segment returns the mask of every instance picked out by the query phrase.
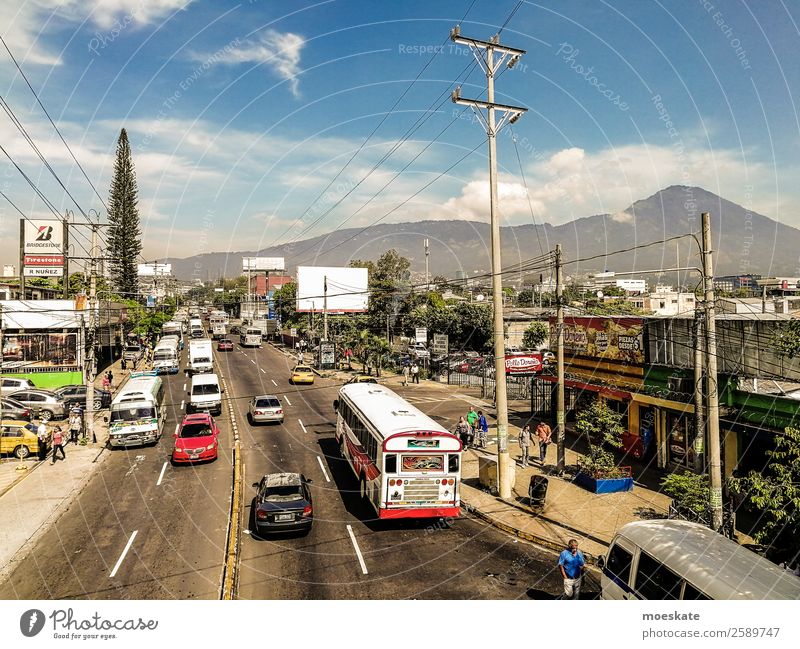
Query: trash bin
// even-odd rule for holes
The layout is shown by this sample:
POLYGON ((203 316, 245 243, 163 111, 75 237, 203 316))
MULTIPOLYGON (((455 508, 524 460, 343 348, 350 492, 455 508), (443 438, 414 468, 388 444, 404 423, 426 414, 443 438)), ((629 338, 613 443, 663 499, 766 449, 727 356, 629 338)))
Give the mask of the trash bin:
POLYGON ((539 475, 533 475, 530 479, 528 492, 530 504, 531 507, 543 507, 545 503, 546 494, 548 486, 548 480, 546 477, 539 475))

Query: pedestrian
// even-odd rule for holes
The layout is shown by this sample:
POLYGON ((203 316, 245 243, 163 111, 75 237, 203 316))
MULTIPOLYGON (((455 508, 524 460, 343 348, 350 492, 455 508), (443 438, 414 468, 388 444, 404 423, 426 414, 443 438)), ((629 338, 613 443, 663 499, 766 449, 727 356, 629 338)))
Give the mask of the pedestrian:
POLYGON ((419 369, 418 365, 415 360, 411 366, 410 371, 413 383, 419 384, 419 369))
POLYGON ((408 385, 409 376, 410 372, 410 367, 409 369, 408 365, 403 365, 402 372, 403 379, 402 380, 402 384, 404 387, 408 385))
POLYGON ((475 410, 471 405, 466 416, 467 422, 472 430, 473 436, 476 432, 476 427, 478 416, 475 410))
POLYGON ((532 444, 530 427, 527 423, 521 429, 518 436, 518 440, 521 452, 521 465, 526 468, 529 464, 529 457, 531 442, 532 444))
POLYGON ((536 434, 539 446, 539 455, 540 465, 544 468, 546 457, 547 447, 552 441, 552 432, 550 427, 545 421, 540 421, 536 429, 536 434))
POLYGON ((482 411, 478 411, 478 422, 479 444, 481 448, 486 448, 488 441, 488 423, 482 411))
POLYGON ((62 457, 65 461, 65 453, 64 448, 65 436, 64 432, 61 427, 57 427, 53 433, 53 445, 52 464, 55 464, 56 460, 56 454, 59 450, 62 457))
POLYGON ((37 430, 38 446, 38 456, 40 461, 44 461, 46 458, 49 435, 47 428, 43 421, 40 424, 37 430))
POLYGON ((82 427, 82 419, 77 409, 73 409, 70 415, 69 422, 70 440, 73 444, 77 444, 79 435, 82 427))
POLYGON ((468 448, 471 442, 471 430, 469 425, 465 420, 464 416, 461 416, 455 428, 455 432, 460 439, 464 449, 468 448))
POLYGON ((562 599, 573 600, 578 600, 579 598, 583 575, 585 571, 585 560, 583 555, 578 549, 578 542, 574 539, 570 539, 568 543, 568 548, 562 551, 559 557, 558 565, 563 579, 564 593, 562 599))
POLYGON ((110 380, 107 372, 103 375, 102 382, 102 387, 105 391, 110 389, 110 380))
POLYGON ((114 386, 114 382, 113 371, 109 369, 106 375, 107 375, 109 387, 110 390, 113 390, 114 386))
POLYGON ((297 355, 297 359, 296 359, 298 364, 302 364, 304 360, 304 356, 302 351, 299 351, 297 355))
POLYGON ((127 360, 123 357, 121 360, 121 368, 124 372, 127 368, 127 360))

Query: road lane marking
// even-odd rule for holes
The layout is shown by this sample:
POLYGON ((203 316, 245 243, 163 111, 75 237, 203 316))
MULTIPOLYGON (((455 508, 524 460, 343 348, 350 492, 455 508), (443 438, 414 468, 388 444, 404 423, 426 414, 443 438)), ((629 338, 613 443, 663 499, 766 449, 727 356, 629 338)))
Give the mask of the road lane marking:
POLYGON ((358 559, 362 570, 363 574, 367 575, 368 571, 366 566, 361 552, 354 534, 351 525, 347 524, 347 529, 351 539, 358 559))
POLYGON ((164 474, 168 464, 169 463, 165 461, 163 465, 157 482, 157 486, 160 486, 162 482, 164 474))
POLYGON ((260 370, 262 373, 266 373, 264 369, 262 368, 260 368, 260 370))
POLYGON ((185 391, 186 391, 186 383, 184 383, 183 386, 182 390, 185 391))
MULTIPOLYGON (((284 399, 288 405, 292 405, 288 398, 288 396, 284 395, 284 399)), ((274 384, 274 381, 273 382, 274 384)), ((276 385, 277 387, 277 384, 276 385)))
POLYGON ((254 364, 254 365, 256 364, 255 361, 256 360, 250 359, 252 361, 250 362, 254 364))
POLYGON ((331 481, 325 468, 321 458, 320 456, 317 456, 318 461, 323 472, 325 479, 329 482, 331 481))
POLYGON ((183 410, 185 405, 185 401, 183 399, 181 402, 180 409, 183 410))
POLYGON ((179 429, 180 423, 176 423, 174 434, 177 435, 179 429))
POLYGON ((277 384, 274 379, 271 379, 271 380, 273 384, 273 385, 277 387, 277 384))
POLYGON ((135 530, 130 537, 124 549, 112 571, 110 574, 110 578, 113 578, 116 574, 121 565, 133 542, 139 530, 135 530))
POLYGON ((307 432, 306 428, 303 423, 299 418, 298 421, 300 425, 304 432, 304 433, 308 433, 307 432))

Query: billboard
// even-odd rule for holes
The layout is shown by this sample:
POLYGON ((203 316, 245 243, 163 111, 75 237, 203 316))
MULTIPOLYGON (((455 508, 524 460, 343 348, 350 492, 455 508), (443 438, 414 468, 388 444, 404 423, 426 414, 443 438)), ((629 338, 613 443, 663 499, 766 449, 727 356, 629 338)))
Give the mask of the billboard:
POLYGON ((23 270, 23 275, 26 277, 58 277, 63 276, 63 267, 41 266, 25 266, 23 270))
POLYGON ((23 255, 64 255, 64 223, 59 220, 27 219, 23 221, 24 227, 23 255))
POLYGON ((137 275, 140 277, 157 277, 171 275, 172 271, 171 264, 147 263, 143 264, 137 264, 137 275))
POLYGON ((325 286, 327 279, 327 309, 329 313, 340 313, 363 312, 367 310, 368 292, 368 272, 366 268, 299 266, 297 272, 298 283, 297 292, 297 312, 323 312, 326 291, 325 286))
POLYGON ((255 272, 260 271, 285 270, 285 258, 251 257, 242 257, 242 268, 243 272, 255 272))
POLYGON ((30 334, 8 334, 3 337, 3 371, 24 371, 32 367, 39 367, 51 369, 67 367, 74 368, 79 365, 78 352, 78 335, 74 333, 34 333, 30 334))
MULTIPOLYGON (((574 354, 607 361, 622 361, 640 364, 644 363, 643 320, 636 318, 606 318, 602 317, 576 318, 564 317, 564 348, 574 354)), ((556 340, 556 332, 551 330, 551 340, 556 340)), ((551 319, 551 327, 555 328, 555 321, 551 319)))

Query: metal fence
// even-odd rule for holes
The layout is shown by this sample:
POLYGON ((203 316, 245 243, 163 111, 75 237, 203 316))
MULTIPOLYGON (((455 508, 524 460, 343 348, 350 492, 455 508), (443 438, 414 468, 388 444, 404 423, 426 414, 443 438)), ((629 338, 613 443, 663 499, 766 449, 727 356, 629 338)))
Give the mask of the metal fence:
MULTIPOLYGON (((480 362, 468 363, 458 363, 454 360, 443 361, 438 367, 438 371, 448 384, 466 387, 481 388, 481 398, 494 401, 495 395, 495 388, 494 367, 490 365, 491 357, 484 357, 480 362)), ((531 398, 531 390, 532 378, 525 376, 506 376, 507 396, 508 400, 527 400, 531 398)))

